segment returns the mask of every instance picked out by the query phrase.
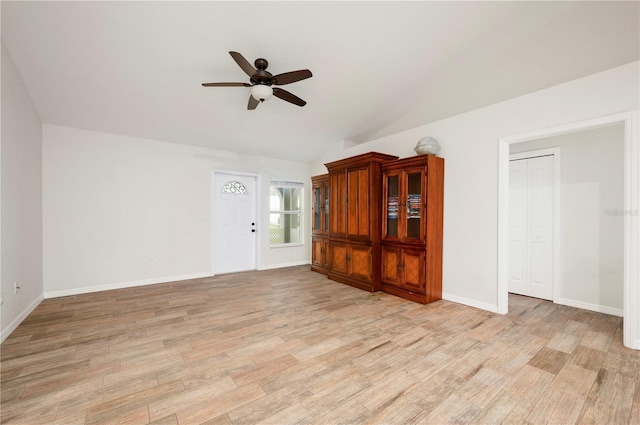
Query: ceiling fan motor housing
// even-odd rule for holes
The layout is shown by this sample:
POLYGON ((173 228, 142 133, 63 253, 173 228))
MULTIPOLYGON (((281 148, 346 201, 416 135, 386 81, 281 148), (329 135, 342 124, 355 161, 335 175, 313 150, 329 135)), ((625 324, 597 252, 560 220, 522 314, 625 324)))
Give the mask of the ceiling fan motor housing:
POLYGON ((268 60, 261 58, 255 60, 254 64, 257 69, 255 73, 250 77, 251 84, 260 84, 270 86, 273 84, 273 75, 265 69, 268 67, 268 60))

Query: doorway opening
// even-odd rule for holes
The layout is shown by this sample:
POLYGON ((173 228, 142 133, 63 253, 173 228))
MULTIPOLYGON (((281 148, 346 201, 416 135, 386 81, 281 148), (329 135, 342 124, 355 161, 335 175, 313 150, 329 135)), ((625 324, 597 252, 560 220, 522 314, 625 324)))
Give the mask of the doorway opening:
MULTIPOLYGON (((622 305, 623 327, 623 342, 625 346, 640 350, 640 241, 638 205, 640 157, 638 151, 637 112, 629 112, 532 132, 499 139, 499 235, 498 247, 499 264, 498 287, 498 312, 505 315, 508 310, 509 268, 509 157, 511 148, 523 143, 545 138, 618 124, 624 126, 623 193, 622 205, 613 207, 613 211, 619 213, 623 229, 622 305)), ((596 214, 605 214, 608 206, 604 205, 596 211, 596 214)), ((590 164, 591 167, 599 164, 590 164)))

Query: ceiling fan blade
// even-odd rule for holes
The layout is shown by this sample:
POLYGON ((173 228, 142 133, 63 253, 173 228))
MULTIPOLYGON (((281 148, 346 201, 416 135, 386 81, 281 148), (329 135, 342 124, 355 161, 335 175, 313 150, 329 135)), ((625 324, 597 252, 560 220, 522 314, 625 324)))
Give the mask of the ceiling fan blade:
POLYGON ((302 107, 302 106, 306 105, 306 101, 303 100, 289 92, 283 89, 274 86, 273 91, 273 95, 279 98, 294 104, 302 107))
POLYGON ((247 109, 250 110, 254 110, 258 106, 260 102, 251 95, 250 95, 247 109))
POLYGON ((300 70, 279 74, 273 77, 272 80, 276 85, 282 85, 289 84, 295 82, 312 77, 311 71, 307 69, 303 69, 305 70, 300 70))
POLYGON ((237 82, 222 82, 218 83, 202 83, 202 86, 207 87, 250 87, 251 85, 252 84, 237 82))
POLYGON ((257 71, 240 53, 234 51, 230 51, 229 53, 235 61, 240 67, 248 76, 252 77, 257 71))

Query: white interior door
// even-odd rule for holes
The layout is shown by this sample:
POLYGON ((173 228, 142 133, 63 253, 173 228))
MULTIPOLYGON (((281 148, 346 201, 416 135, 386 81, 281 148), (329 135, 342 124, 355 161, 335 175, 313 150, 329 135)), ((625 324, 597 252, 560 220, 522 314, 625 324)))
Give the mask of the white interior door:
POLYGON ((250 270, 256 269, 256 242, 257 238, 256 205, 256 178, 252 176, 216 173, 214 181, 214 257, 215 273, 219 274, 250 270))
POLYGON ((515 293, 549 300, 553 300, 553 238, 554 206, 554 159, 553 155, 521 159, 510 161, 510 182, 509 251, 509 291, 515 293))

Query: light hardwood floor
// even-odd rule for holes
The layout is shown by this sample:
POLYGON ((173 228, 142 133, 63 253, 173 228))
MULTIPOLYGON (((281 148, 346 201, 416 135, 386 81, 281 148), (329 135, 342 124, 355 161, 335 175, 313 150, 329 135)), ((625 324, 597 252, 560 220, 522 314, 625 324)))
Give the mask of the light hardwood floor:
POLYGON ((509 315, 498 315, 446 301, 424 306, 382 293, 372 294, 328 280, 304 266, 194 280, 45 300, 1 346, 1 424, 256 424, 309 424, 367 423, 384 424, 496 423, 517 424, 640 424, 640 352, 623 348, 620 318, 511 295, 509 315))

